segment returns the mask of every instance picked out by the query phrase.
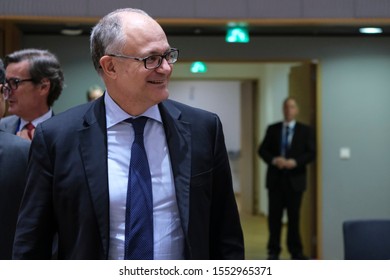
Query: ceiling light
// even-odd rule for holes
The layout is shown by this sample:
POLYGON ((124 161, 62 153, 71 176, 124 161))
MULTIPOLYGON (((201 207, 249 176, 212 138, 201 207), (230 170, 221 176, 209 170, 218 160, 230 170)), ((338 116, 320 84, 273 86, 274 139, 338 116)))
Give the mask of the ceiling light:
POLYGON ((376 27, 364 27, 359 29, 359 32, 365 34, 379 34, 383 32, 384 31, 380 28, 376 27))
POLYGON ((83 31, 82 29, 77 29, 65 28, 61 30, 61 34, 69 36, 75 36, 80 35, 84 32, 83 31))

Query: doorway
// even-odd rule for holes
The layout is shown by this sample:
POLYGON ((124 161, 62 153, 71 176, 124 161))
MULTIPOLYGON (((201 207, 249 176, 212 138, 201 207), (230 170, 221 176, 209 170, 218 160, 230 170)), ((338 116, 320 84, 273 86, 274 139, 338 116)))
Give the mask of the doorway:
MULTIPOLYGON (((311 104, 309 109, 312 113, 310 122, 316 122, 316 92, 311 89, 316 89, 315 82, 312 78, 313 72, 309 74, 304 71, 293 70, 311 63, 296 62, 286 63, 230 63, 218 62, 208 63, 208 72, 200 75, 190 73, 190 63, 182 63, 176 64, 170 87, 179 81, 182 88, 178 91, 181 96, 184 92, 191 93, 191 83, 196 81, 225 83, 238 82, 239 88, 239 97, 234 99, 239 103, 239 109, 231 109, 231 115, 236 115, 239 122, 238 128, 234 134, 239 135, 239 147, 232 150, 230 154, 239 158, 238 165, 238 177, 233 178, 240 186, 234 190, 239 193, 241 213, 252 215, 267 216, 267 196, 264 184, 266 167, 261 161, 257 154, 258 145, 263 139, 267 125, 282 119, 281 105, 285 97, 289 95, 293 96, 300 92, 294 88, 300 89, 297 85, 302 83, 300 79, 311 81, 309 89, 312 95, 311 104), (308 78, 302 78, 307 74, 308 78)), ((315 242, 317 235, 318 216, 316 211, 317 199, 315 190, 316 180, 316 167, 312 166, 310 173, 310 181, 313 186, 308 186, 314 193, 305 192, 303 212, 313 214, 306 218, 302 214, 302 233, 304 241, 305 254, 313 258, 317 257, 318 246, 315 242)), ((217 107, 225 107, 228 103, 221 99, 217 107)), ((233 174, 237 168, 237 161, 231 165, 233 174)), ((301 90, 302 94, 309 94, 309 90, 301 90)), ((216 112, 219 110, 208 107, 207 110, 216 112)), ((213 90, 203 90, 213 95, 213 90)), ((225 128, 232 125, 222 123, 225 128)), ((301 107, 307 107, 304 102, 301 107)), ((188 104, 198 107, 196 104, 188 104)))

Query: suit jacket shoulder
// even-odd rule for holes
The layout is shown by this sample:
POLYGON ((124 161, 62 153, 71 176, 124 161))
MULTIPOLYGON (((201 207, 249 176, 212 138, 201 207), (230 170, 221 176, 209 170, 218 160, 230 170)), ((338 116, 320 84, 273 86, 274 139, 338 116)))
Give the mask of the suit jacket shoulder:
POLYGON ((12 249, 14 236, 20 201, 23 194, 25 183, 25 174, 27 167, 28 155, 30 144, 30 142, 19 137, 6 132, 0 131, 0 259, 12 259, 12 249))
POLYGON ((30 145, 30 141, 28 141, 17 136, 6 132, 0 129, 0 146, 2 147, 6 147, 6 149, 2 152, 6 153, 5 152, 9 153, 11 151, 20 151, 26 155, 28 154, 28 152, 30 145))
POLYGON ((277 123, 270 124, 268 127, 268 129, 272 129, 270 130, 277 129, 281 129, 283 125, 283 122, 275 122, 277 123))
POLYGON ((175 118, 179 118, 183 121, 186 121, 195 124, 203 121, 208 119, 213 120, 218 116, 214 113, 198 108, 192 107, 188 105, 175 101, 171 100, 167 100, 163 101, 160 106, 161 109, 161 105, 168 110, 171 115, 175 118))
POLYGON ((0 130, 13 134, 15 134, 18 127, 17 127, 19 123, 20 120, 18 116, 12 115, 0 119, 0 130))

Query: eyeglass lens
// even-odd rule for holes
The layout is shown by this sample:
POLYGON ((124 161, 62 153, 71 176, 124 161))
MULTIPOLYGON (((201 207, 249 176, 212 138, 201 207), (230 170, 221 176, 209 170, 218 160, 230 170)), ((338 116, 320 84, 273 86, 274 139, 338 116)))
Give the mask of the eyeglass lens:
POLYGON ((33 82, 34 80, 32 78, 26 79, 11 78, 6 80, 6 83, 10 89, 14 90, 18 90, 16 89, 18 88, 20 83, 25 82, 33 82))
POLYGON ((15 78, 11 78, 8 80, 6 80, 6 82, 12 90, 16 90, 21 82, 21 80, 15 78))
POLYGON ((178 50, 171 50, 166 53, 162 55, 152 55, 146 58, 145 61, 145 66, 147 69, 151 69, 156 68, 160 66, 162 62, 162 59, 165 58, 169 64, 172 64, 176 62, 178 57, 178 50))
POLYGON ((7 100, 9 96, 10 92, 10 88, 4 85, 5 84, 0 84, 0 90, 1 94, 3 94, 4 99, 7 100))

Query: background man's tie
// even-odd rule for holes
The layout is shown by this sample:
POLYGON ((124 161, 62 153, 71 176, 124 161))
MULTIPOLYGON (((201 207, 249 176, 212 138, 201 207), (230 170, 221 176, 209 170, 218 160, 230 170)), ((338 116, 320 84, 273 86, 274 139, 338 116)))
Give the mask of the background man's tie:
POLYGON ((35 126, 30 122, 25 125, 24 125, 23 129, 17 132, 16 135, 18 135, 20 137, 31 141, 34 135, 35 130, 35 126))
POLYGON ((285 126, 285 131, 284 138, 282 142, 282 154, 285 158, 287 155, 287 154, 289 147, 289 140, 290 128, 289 126, 285 126))
POLYGON ((27 130, 28 135, 30 139, 31 141, 33 137, 33 133, 32 133, 35 128, 35 126, 30 122, 26 124, 25 127, 27 130))
POLYGON ((132 145, 131 152, 126 207, 125 242, 125 259, 138 259, 140 260, 153 259, 153 207, 152 188, 150 170, 144 146, 143 135, 144 129, 147 119, 146 117, 127 119, 126 121, 132 123, 134 129, 135 135, 134 141, 132 145))

